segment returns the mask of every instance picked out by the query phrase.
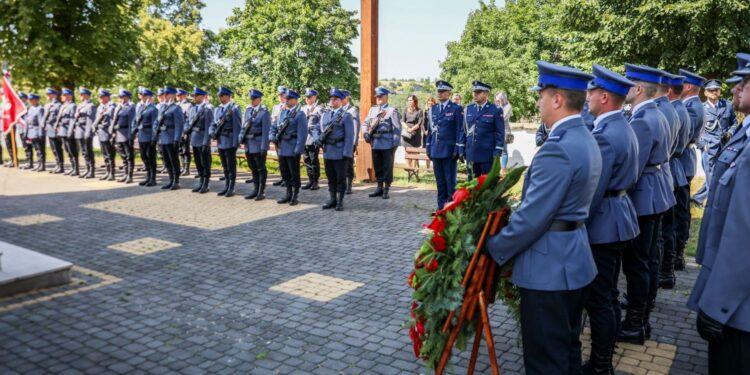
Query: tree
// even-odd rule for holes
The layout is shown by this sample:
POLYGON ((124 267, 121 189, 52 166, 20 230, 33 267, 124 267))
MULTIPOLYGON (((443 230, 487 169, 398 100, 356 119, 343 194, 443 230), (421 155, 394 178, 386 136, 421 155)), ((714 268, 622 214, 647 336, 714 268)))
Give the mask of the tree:
POLYGON ((359 90, 358 73, 355 67, 356 60, 350 49, 350 43, 358 34, 358 20, 354 12, 343 9, 338 0, 313 0, 294 2, 279 0, 247 0, 243 8, 236 8, 227 21, 228 27, 219 33, 220 54, 229 68, 223 82, 236 90, 244 92, 251 87, 256 87, 267 93, 274 93, 277 85, 284 85, 294 89, 315 88, 325 98, 329 87, 347 88, 356 96, 359 90))
POLYGON ((136 47, 135 19, 137 14, 137 0, 108 1, 104 0, 41 0, 33 1, 9 0, 3 2, 3 8, 0 14, 0 50, 4 51, 3 60, 7 60, 16 80, 23 86, 37 87, 52 86, 63 86, 72 88, 80 84, 98 86, 110 83, 115 74, 133 60, 136 47))

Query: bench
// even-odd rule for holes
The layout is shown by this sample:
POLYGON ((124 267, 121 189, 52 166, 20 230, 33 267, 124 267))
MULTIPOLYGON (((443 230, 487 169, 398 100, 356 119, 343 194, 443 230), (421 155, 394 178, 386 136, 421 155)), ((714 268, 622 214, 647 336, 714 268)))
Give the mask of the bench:
POLYGON ((429 158, 426 153, 426 148, 410 147, 406 146, 405 149, 405 158, 408 164, 412 164, 403 168, 408 174, 407 179, 408 183, 413 176, 417 182, 420 182, 419 172, 433 173, 433 169, 429 158), (422 161, 426 162, 423 168, 420 163, 422 161))

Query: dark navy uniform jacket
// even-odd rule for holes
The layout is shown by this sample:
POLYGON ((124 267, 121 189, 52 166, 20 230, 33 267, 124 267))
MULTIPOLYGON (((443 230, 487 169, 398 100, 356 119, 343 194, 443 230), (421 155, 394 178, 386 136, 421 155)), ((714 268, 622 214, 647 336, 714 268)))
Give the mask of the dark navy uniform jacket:
POLYGON ((463 107, 448 100, 446 102, 444 110, 441 111, 442 102, 435 105, 430 109, 430 114, 431 120, 427 130, 427 137, 425 145, 427 155, 431 158, 435 159, 442 158, 450 158, 455 155, 460 156, 464 156, 465 140, 465 136, 463 122, 463 107))
POLYGON ((716 155, 721 147, 721 140, 724 133, 732 131, 738 122, 731 103, 724 99, 719 99, 715 107, 708 101, 703 103, 706 119, 704 129, 697 143, 697 147, 712 156, 716 155))
POLYGON ((209 146, 211 141, 209 133, 209 129, 214 120, 213 117, 213 110, 210 109, 205 102, 204 103, 190 106, 189 110, 187 123, 185 127, 185 132, 187 132, 190 125, 193 121, 197 121, 191 131, 190 138, 190 143, 191 147, 200 147, 209 146))
POLYGON ((692 125, 688 145, 688 149, 682 155, 680 159, 687 177, 691 177, 695 176, 697 165, 697 158, 695 149, 695 145, 699 140, 704 127, 705 117, 705 110, 698 96, 697 95, 684 99, 683 101, 690 117, 692 125))
POLYGON ((630 124, 638 140, 639 147, 638 172, 638 179, 635 186, 628 192, 634 204, 638 216, 643 216, 659 214, 664 212, 671 207, 675 205, 676 201, 671 185, 671 175, 664 173, 663 166, 667 164, 669 157, 669 131, 667 121, 651 99, 635 106, 630 120, 630 124))
POLYGON ((595 122, 592 133, 598 144, 602 159, 602 166, 601 175, 593 198, 587 223, 589 239, 592 244, 602 244, 626 241, 633 239, 639 234, 639 228, 637 220, 637 214, 633 203, 627 194, 617 194, 635 186, 638 175, 638 141, 634 132, 622 113, 622 110, 601 114, 595 122))
POLYGON ((110 126, 114 116, 116 107, 116 104, 111 101, 106 104, 100 104, 97 109, 97 113, 95 121, 95 127, 91 130, 96 131, 98 138, 100 142, 108 142, 110 138, 110 126))
POLYGON ((483 163, 491 162, 494 157, 502 154, 505 140, 505 126, 502 109, 492 103, 486 102, 480 110, 477 103, 472 103, 465 108, 464 125, 464 129, 466 141, 466 150, 465 155, 468 162, 483 163))
POLYGON ((132 126, 135 118, 135 108, 131 102, 126 103, 128 104, 120 104, 118 110, 115 122, 112 126, 112 130, 116 132, 115 141, 116 142, 120 143, 129 141, 132 130, 132 126))
POLYGON ((150 102, 146 105, 139 103, 137 107, 136 115, 134 119, 133 127, 138 128, 137 136, 139 143, 146 143, 154 141, 154 133, 158 124, 159 109, 154 103, 150 102))
POLYGON ((270 131, 269 140, 274 139, 278 133, 280 143, 279 147, 276 151, 279 156, 290 157, 304 153, 308 132, 307 123, 307 119, 303 111, 298 107, 291 109, 284 108, 281 112, 276 126, 273 126, 270 131), (291 116, 293 112, 296 112, 282 134, 279 134, 279 128, 286 118, 291 116))
POLYGON ((239 141, 244 145, 247 152, 252 153, 258 153, 269 150, 269 135, 271 127, 271 113, 264 105, 260 105, 257 109, 250 106, 247 107, 244 114, 243 127, 250 127, 246 132, 245 139, 239 141))
POLYGON ((696 260, 702 266, 687 305, 695 311, 699 310, 721 323, 742 331, 750 332, 750 264, 748 257, 748 236, 747 232, 750 227, 750 203, 747 192, 750 187, 750 148, 747 141, 750 136, 750 130, 745 128, 730 141, 733 145, 722 150, 719 159, 725 154, 724 167, 720 170, 714 169, 714 183, 708 188, 712 190, 702 222, 696 260))
POLYGON ((579 114, 562 119, 554 125, 547 140, 534 157, 525 177, 521 206, 514 212, 510 223, 488 241, 488 250, 496 262, 503 264, 514 258, 512 282, 522 288, 547 291, 574 290, 589 285, 597 273, 585 225, 573 231, 548 231, 554 220, 573 221, 583 221, 587 219, 594 194, 601 174, 602 162, 596 141, 579 114))
POLYGON ((60 112, 61 104, 56 98, 55 100, 49 103, 45 104, 44 109, 44 124, 47 137, 54 137, 58 136, 56 133, 54 125, 56 124, 57 118, 60 112))
POLYGON ((163 120, 159 134, 158 144, 161 145, 178 143, 183 132, 184 122, 185 118, 181 108, 178 104, 172 102, 171 104, 163 103, 159 113, 160 119, 163 120))
POLYGON ((88 100, 81 103, 77 108, 74 135, 75 139, 80 139, 89 138, 92 134, 91 128, 96 115, 96 110, 97 106, 93 104, 90 100, 88 100))
POLYGON ((673 180, 673 185, 676 187, 682 187, 689 184, 685 175, 684 168, 680 160, 682 154, 686 151, 688 144, 692 125, 686 108, 681 100, 678 99, 671 102, 675 110, 680 126, 675 149, 670 158, 670 168, 672 172, 673 180))
POLYGON ((241 130, 242 114, 240 108, 233 102, 231 101, 226 104, 222 104, 214 110, 214 120, 209 129, 209 134, 213 134, 216 130, 220 121, 225 120, 224 124, 218 136, 217 148, 222 150, 231 149, 236 149, 239 145, 239 134, 241 130))
POLYGON ((57 128, 57 136, 62 137, 66 137, 73 134, 71 133, 75 124, 76 104, 72 101, 61 104, 60 109, 58 115, 59 126, 57 128))
POLYGON ((323 145, 324 151, 324 159, 335 160, 340 160, 344 158, 353 158, 353 143, 355 130, 355 126, 351 115, 342 107, 337 110, 332 109, 324 113, 321 120, 321 135, 331 126, 334 126, 330 133, 327 137, 323 145), (341 120, 334 124, 340 112, 344 112, 341 120))

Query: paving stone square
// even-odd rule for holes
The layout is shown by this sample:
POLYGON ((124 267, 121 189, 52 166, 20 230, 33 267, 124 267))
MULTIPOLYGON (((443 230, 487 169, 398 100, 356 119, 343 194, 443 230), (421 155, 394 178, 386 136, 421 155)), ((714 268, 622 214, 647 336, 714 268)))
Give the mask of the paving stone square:
POLYGON ((161 240, 157 238, 149 237, 145 237, 129 241, 108 246, 108 248, 136 255, 144 255, 173 248, 180 247, 181 244, 173 242, 161 240))
POLYGON ((27 215, 7 218, 3 219, 4 222, 16 225, 22 226, 26 226, 42 224, 63 220, 64 218, 46 214, 35 214, 33 215, 27 215))
MULTIPOLYGON (((409 313, 411 292, 406 281, 422 236, 421 225, 429 221, 435 191, 397 187, 389 200, 365 196, 375 187, 363 184, 345 198, 345 212, 319 209, 328 197, 327 190, 301 191, 299 207, 274 203, 285 193, 283 188, 268 186, 266 202, 244 200, 252 185, 238 184, 237 197, 219 198, 214 193, 224 183, 212 180, 212 194, 189 193, 190 178, 175 192, 114 183, 99 184, 93 189, 70 177, 0 168, 0 240, 75 263, 74 284, 0 300, 0 374, 387 374, 421 374, 427 371, 414 357, 407 330, 402 326, 409 313), (6 220, 40 213, 62 219, 38 225, 14 225, 6 220), (167 243, 180 245, 138 256, 113 247, 156 249, 167 243), (301 283, 279 292, 292 281, 301 283)), ((652 318, 653 334, 645 346, 620 345, 617 350, 617 374, 707 374, 707 346, 695 330, 695 314, 684 306, 697 273, 697 265, 690 263, 686 272, 679 272, 677 288, 660 292, 652 318)), ((502 374, 523 374, 523 355, 517 341, 519 330, 515 321, 501 304, 494 304, 489 312, 502 374)), ((465 374, 470 352, 454 353, 452 373, 465 374)), ((481 349, 476 374, 490 374, 486 349, 481 349)), ((588 331, 583 333, 584 356, 588 355, 588 331)))

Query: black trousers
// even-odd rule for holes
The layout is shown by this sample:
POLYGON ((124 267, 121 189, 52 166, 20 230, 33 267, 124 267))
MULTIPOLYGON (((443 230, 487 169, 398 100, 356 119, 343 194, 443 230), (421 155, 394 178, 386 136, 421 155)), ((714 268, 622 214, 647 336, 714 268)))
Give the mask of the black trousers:
POLYGON ((251 170, 254 175, 263 172, 267 172, 266 165, 267 151, 261 151, 263 152, 253 153, 246 152, 246 159, 251 170))
POLYGON ((236 180, 236 171, 237 167, 236 152, 236 148, 232 148, 228 149, 219 149, 219 154, 224 175, 227 181, 236 180))
POLYGON ((143 162, 145 167, 152 175, 152 177, 155 177, 156 171, 156 142, 139 142, 139 147, 141 158, 143 162))
POLYGON ((660 273, 663 255, 663 248, 658 245, 658 241, 662 234, 662 219, 666 213, 664 213, 659 215, 656 225, 656 230, 654 244, 651 248, 649 254, 649 289, 647 302, 654 301, 656 298, 658 290, 659 274, 660 273))
POLYGON ((64 139, 64 146, 70 162, 72 167, 76 168, 78 166, 79 156, 79 151, 77 139, 66 137, 64 139))
POLYGON ((94 166, 94 159, 93 138, 91 137, 87 137, 83 139, 77 139, 77 141, 85 162, 93 168, 94 166))
POLYGON ((628 302, 634 306, 645 307, 648 301, 651 277, 650 274, 650 260, 653 253, 659 253, 656 242, 659 229, 660 215, 653 215, 639 216, 638 221, 640 233, 637 237, 629 242, 627 247, 623 253, 622 262, 622 269, 627 281, 627 294, 628 302))
POLYGON ((347 163, 346 168, 346 178, 353 179, 355 178, 355 172, 354 153, 352 158, 346 158, 347 163))
POLYGON ((377 181, 379 183, 385 183, 389 185, 393 182, 393 171, 395 154, 396 148, 392 148, 394 149, 378 150, 372 149, 372 154, 373 164, 377 181))
POLYGON ((126 141, 127 142, 117 142, 116 146, 127 172, 128 171, 132 171, 134 167, 134 148, 130 142, 126 141))
POLYGON ((193 146, 193 152, 198 176, 206 178, 210 178, 211 172, 211 151, 210 146, 193 146))
MULTIPOLYGON (((15 132, 11 133, 9 130, 8 133, 4 135, 6 148, 9 156, 10 163, 13 164, 15 159, 17 156, 17 151, 16 149, 16 154, 13 154, 13 147, 12 143, 13 141, 11 135, 15 135, 15 132)), ((3 162, 2 153, 2 148, 0 145, 0 164, 4 163, 3 162)))
POLYGON ((46 138, 40 137, 41 138, 36 138, 32 140, 32 144, 37 154, 37 158, 39 162, 43 168, 46 161, 46 138))
POLYGON ((33 143, 29 142, 24 139, 22 142, 22 146, 23 146, 25 153, 26 161, 30 166, 33 162, 33 158, 34 152, 33 143))
POLYGON ((101 141, 100 139, 100 144, 103 156, 104 156, 105 164, 110 169, 108 170, 114 171, 115 167, 115 148, 111 141, 101 141))
MULTIPOLYGON (((191 162, 191 146, 190 144, 191 140, 191 136, 190 134, 185 138, 180 138, 180 154, 182 158, 182 162, 186 170, 189 170, 191 162)), ((197 164, 197 159, 196 162, 197 164)))
POLYGON ((301 188, 300 173, 300 155, 296 154, 293 156, 279 156, 279 162, 282 178, 286 185, 293 188, 301 188))
POLYGON ((166 168, 171 176, 180 176, 180 162, 178 154, 178 146, 174 143, 169 144, 162 144, 160 148, 162 152, 162 155, 165 168, 166 168))
POLYGON ((348 162, 352 158, 344 158, 339 160, 325 159, 324 158, 325 170, 328 181, 328 188, 329 192, 336 192, 345 193, 347 184, 346 177, 346 169, 348 162))
POLYGON ((63 149, 63 142, 62 137, 49 137, 50 143, 55 160, 58 165, 62 166, 64 162, 63 149))
POLYGON ((590 287, 589 294, 586 300, 585 305, 590 321, 592 346, 592 352, 601 353, 608 353, 612 350, 617 333, 618 321, 619 316, 615 310, 620 310, 619 302, 613 301, 612 296, 617 293, 617 284, 622 253, 626 246, 625 241, 605 244, 591 244, 592 253, 598 272, 590 287))
POLYGON ((682 187, 678 187, 675 192, 677 203, 674 209, 675 252, 678 257, 684 254, 684 250, 690 237, 690 226, 691 222, 690 211, 690 184, 682 187))
POLYGON ((319 154, 320 148, 313 145, 308 145, 310 146, 305 146, 304 161, 307 171, 309 179, 319 179, 320 175, 320 167, 319 154))
POLYGON ((536 291, 522 288, 520 293, 521 297, 521 325, 525 370, 527 375, 572 374, 580 374, 582 370, 581 357, 581 345, 579 337, 582 329, 582 313, 588 290, 588 286, 580 289, 571 291, 536 291))
POLYGON ((720 343, 714 344, 709 343, 708 348, 708 355, 709 375, 745 375, 750 374, 750 332, 741 331, 731 327, 725 327, 725 334, 724 338, 720 343))
MULTIPOLYGON (((664 213, 662 214, 661 223, 661 231, 659 239, 659 251, 661 255, 660 269, 668 270, 670 264, 673 264, 676 252, 675 251, 675 206, 673 206, 664 213)), ((658 288, 658 280, 657 282, 657 286, 651 285, 651 289, 658 288)))

